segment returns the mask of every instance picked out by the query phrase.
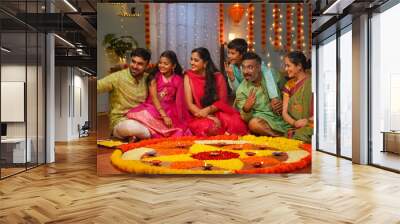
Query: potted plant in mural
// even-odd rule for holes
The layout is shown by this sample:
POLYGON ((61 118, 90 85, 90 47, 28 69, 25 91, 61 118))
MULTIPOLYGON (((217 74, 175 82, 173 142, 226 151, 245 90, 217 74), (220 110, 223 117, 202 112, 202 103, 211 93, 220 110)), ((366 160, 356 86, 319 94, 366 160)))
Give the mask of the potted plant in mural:
POLYGON ((103 42, 103 46, 107 47, 106 48, 106 51, 110 60, 112 64, 122 64, 126 63, 126 54, 130 52, 133 49, 138 47, 138 42, 131 36, 119 36, 119 37, 115 34, 110 33, 112 34, 109 34, 105 35, 103 42))

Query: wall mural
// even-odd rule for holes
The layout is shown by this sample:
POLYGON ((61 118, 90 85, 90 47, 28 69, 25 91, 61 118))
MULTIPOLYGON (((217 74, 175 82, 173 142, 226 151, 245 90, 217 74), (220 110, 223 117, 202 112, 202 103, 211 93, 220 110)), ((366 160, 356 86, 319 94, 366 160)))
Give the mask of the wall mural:
POLYGON ((212 3, 208 4, 190 3, 153 4, 117 3, 98 4, 98 37, 105 48, 98 51, 98 64, 99 78, 97 82, 98 96, 98 175, 104 175, 128 173, 144 174, 248 174, 271 173, 311 173, 311 142, 314 124, 313 95, 311 91, 310 55, 311 49, 310 5, 297 4, 238 3, 232 4, 212 3))

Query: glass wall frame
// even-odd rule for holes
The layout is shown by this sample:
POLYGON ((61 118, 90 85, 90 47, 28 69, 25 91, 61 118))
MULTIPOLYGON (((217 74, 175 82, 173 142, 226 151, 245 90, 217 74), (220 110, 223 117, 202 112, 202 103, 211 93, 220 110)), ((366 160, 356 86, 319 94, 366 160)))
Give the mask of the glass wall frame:
POLYGON ((395 172, 400 174, 400 150, 395 150, 398 152, 393 152, 388 145, 394 142, 395 147, 399 148, 400 124, 400 106, 398 98, 400 91, 400 72, 396 60, 399 49, 398 40, 399 37, 397 29, 392 31, 390 27, 396 26, 397 18, 399 17, 400 5, 399 1, 390 0, 373 11, 369 13, 368 28, 369 46, 369 61, 368 74, 369 80, 368 87, 369 91, 368 102, 368 143, 368 164, 383 169, 395 172), (392 131, 397 133, 393 136, 392 131), (384 132, 387 135, 385 140, 384 132))
POLYGON ((12 176, 43 164, 46 162, 46 70, 46 33, 35 28, 23 22, 27 20, 28 13, 40 13, 45 12, 46 0, 26 1, 0 1, 0 44, 1 48, 0 59, 0 80, 2 83, 0 89, 3 96, 0 101, 4 103, 0 105, 0 111, 10 114, 14 113, 6 106, 6 98, 10 98, 7 91, 22 84, 22 90, 17 93, 22 95, 14 98, 23 104, 23 115, 16 120, 10 120, 4 115, 0 122, 6 131, 2 137, 0 148, 0 179, 12 176), (10 9, 15 9, 14 13, 11 13, 10 9))
POLYGON ((342 70, 341 58, 346 52, 341 52, 342 47, 341 45, 342 37, 352 31, 351 26, 351 20, 350 23, 347 17, 347 21, 347 25, 340 27, 334 27, 335 31, 331 35, 321 39, 319 39, 316 45, 316 87, 317 91, 316 96, 316 109, 317 117, 316 121, 317 125, 316 130, 316 150, 332 155, 351 160, 351 151, 343 151, 342 147, 348 144, 351 139, 344 139, 344 134, 351 130, 351 124, 344 125, 344 121, 341 117, 345 118, 348 120, 346 116, 343 116, 343 103, 346 103, 346 98, 342 95, 343 82, 342 78, 349 78, 347 77, 342 77, 342 73, 346 70, 342 70), (321 68, 323 58, 324 50, 323 48, 328 48, 329 52, 324 55, 330 59, 329 64, 331 75, 321 74, 327 69, 321 68), (328 86, 323 84, 326 78, 324 75, 331 79, 334 83, 324 83, 330 85, 328 91, 331 91, 331 97, 325 99, 320 98, 326 95, 327 90, 323 88, 328 86))

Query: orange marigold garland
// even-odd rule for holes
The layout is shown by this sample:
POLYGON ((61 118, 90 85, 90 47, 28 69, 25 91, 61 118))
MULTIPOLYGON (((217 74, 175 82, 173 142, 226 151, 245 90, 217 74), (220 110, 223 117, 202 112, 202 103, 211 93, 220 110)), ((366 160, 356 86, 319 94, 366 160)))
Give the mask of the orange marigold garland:
POLYGON ((220 45, 223 45, 224 43, 224 6, 221 2, 219 5, 219 41, 220 45))
POLYGON ((292 15, 292 6, 291 4, 287 4, 286 7, 286 51, 291 51, 292 37, 293 20, 292 15))
POLYGON ((145 40, 146 48, 149 49, 150 49, 150 8, 149 3, 147 3, 144 5, 145 21, 145 40))
POLYGON ((297 18, 297 47, 296 45, 297 50, 302 50, 304 47, 304 27, 303 29, 304 23, 303 6, 303 4, 299 3, 298 2, 296 6, 297 18))
POLYGON ((267 36, 266 19, 267 4, 263 3, 262 2, 261 9, 261 47, 263 52, 266 52, 267 36))
POLYGON ((280 50, 282 46, 282 40, 281 31, 282 33, 281 20, 280 8, 279 4, 274 4, 273 9, 273 22, 272 27, 274 36, 272 42, 272 44, 275 50, 280 50))
POLYGON ((254 6, 251 2, 248 7, 248 33, 247 37, 248 41, 249 51, 254 51, 254 6))
POLYGON ((308 54, 307 54, 309 59, 310 58, 312 57, 312 6, 310 2, 308 5, 308 54))

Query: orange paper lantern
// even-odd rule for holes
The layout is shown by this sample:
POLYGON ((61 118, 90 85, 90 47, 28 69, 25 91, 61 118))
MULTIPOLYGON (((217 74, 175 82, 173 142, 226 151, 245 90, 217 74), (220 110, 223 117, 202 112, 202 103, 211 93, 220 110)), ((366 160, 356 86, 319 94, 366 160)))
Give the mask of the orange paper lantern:
POLYGON ((237 3, 229 7, 229 15, 233 22, 239 24, 245 12, 245 7, 237 3))

